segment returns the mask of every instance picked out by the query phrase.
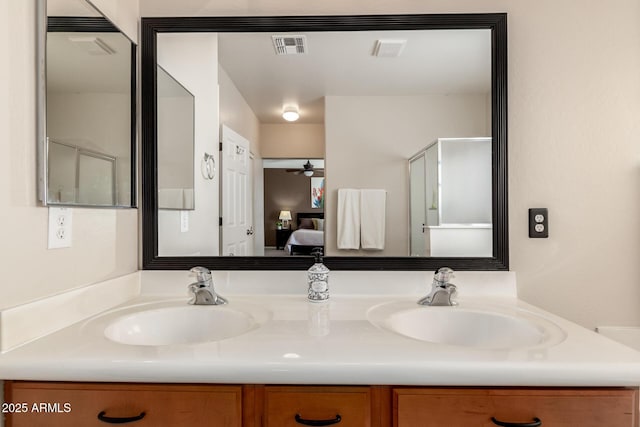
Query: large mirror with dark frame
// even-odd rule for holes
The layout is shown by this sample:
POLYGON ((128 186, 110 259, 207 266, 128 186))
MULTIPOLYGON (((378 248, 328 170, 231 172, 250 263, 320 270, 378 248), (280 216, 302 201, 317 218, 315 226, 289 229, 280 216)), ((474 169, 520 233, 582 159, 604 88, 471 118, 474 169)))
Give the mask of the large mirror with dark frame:
POLYGON ((42 27, 39 36, 38 133, 38 198, 45 205, 104 207, 134 207, 136 202, 136 45, 86 0, 37 0, 42 27))
POLYGON ((456 14, 446 15, 142 18, 142 139, 143 269, 186 269, 198 264, 214 269, 300 269, 309 267, 309 251, 321 246, 328 268, 359 270, 428 270, 444 265, 461 270, 508 270, 506 14, 456 14), (159 83, 166 72, 193 97, 192 151, 185 152, 178 144, 174 149, 187 157, 183 168, 194 181, 186 199, 198 198, 198 205, 166 210, 158 162, 160 129, 178 129, 178 114, 159 114, 159 83))

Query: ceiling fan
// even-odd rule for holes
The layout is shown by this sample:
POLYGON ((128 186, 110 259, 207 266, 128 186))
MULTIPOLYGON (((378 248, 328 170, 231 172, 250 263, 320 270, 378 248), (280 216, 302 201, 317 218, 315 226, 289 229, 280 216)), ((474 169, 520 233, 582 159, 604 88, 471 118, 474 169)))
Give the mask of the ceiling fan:
POLYGON ((313 165, 311 164, 309 160, 306 160, 308 161, 304 164, 302 169, 286 169, 286 172, 288 172, 296 174, 296 175, 303 174, 308 177, 313 176, 316 171, 319 172, 324 172, 324 169, 315 169, 313 165))

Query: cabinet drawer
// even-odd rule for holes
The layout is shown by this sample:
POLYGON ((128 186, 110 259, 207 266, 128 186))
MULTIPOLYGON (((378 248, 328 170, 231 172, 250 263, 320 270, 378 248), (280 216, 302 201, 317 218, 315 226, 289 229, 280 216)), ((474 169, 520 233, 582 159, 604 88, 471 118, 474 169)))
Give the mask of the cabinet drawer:
POLYGON ((94 426, 105 427, 112 424, 109 421, 132 417, 141 419, 125 424, 134 427, 178 427, 191 425, 225 427, 238 427, 242 425, 241 398, 242 386, 205 386, 114 384, 13 382, 8 384, 5 402, 15 404, 26 403, 28 408, 26 412, 14 413, 7 417, 7 427, 43 427, 94 426), (102 421, 98 419, 99 413, 106 420, 102 421))
POLYGON ((638 396, 636 390, 618 389, 427 389, 395 388, 393 394, 394 427, 464 426, 469 427, 475 426, 492 427, 498 425, 491 421, 492 416, 500 421, 515 423, 530 423, 536 418, 541 419, 543 427, 603 427, 637 427, 638 396))
POLYGON ((305 425, 305 420, 311 421, 324 420, 336 420, 335 425, 339 427, 363 427, 371 425, 371 390, 367 387, 285 387, 271 386, 264 389, 264 427, 300 427, 305 425), (301 418, 296 422, 296 416, 301 418), (339 416, 340 422, 336 421, 339 416))

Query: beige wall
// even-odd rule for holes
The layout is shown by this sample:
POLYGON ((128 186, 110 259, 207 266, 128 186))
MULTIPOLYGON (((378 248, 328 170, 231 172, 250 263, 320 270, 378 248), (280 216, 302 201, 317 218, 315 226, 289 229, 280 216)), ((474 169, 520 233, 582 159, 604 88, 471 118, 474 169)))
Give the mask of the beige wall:
MULTIPOLYGON (((6 226, 0 247, 2 277, 0 281, 0 309, 41 298, 70 289, 136 271, 138 264, 138 211, 134 209, 73 209, 73 245, 69 249, 47 250, 48 209, 37 205, 36 198, 35 64, 35 1, 1 1, 0 6, 0 56, 12 59, 0 67, 0 166, 0 217, 6 226)), ((136 26, 137 16, 125 15, 127 22, 136 26)))
POLYGON ((487 136, 485 95, 431 95, 391 97, 373 96, 363 97, 331 96, 325 98, 326 168, 326 254, 331 255, 349 256, 360 255, 390 256, 407 256, 409 252, 408 233, 409 204, 408 173, 408 159, 440 137, 476 137, 487 136), (385 249, 381 251, 338 250, 336 243, 337 190, 341 188, 364 188, 383 189, 387 191, 385 249))
POLYGON ((325 155, 325 136, 323 124, 261 124, 260 129, 262 158, 317 158, 322 159, 325 155))
POLYGON ((255 156, 260 156, 261 152, 260 147, 260 124, 256 116, 224 69, 218 66, 218 79, 220 94, 220 123, 227 126, 251 142, 250 150, 255 156))
POLYGON ((640 325, 640 1, 620 0, 604 3, 592 1, 553 2, 548 0, 514 8, 509 25, 509 169, 511 269, 517 272, 519 291, 522 298, 591 328, 598 325, 640 325), (528 239, 527 234, 527 209, 532 207, 549 207, 549 239, 528 239), (619 297, 607 297, 604 291, 613 290, 619 297))

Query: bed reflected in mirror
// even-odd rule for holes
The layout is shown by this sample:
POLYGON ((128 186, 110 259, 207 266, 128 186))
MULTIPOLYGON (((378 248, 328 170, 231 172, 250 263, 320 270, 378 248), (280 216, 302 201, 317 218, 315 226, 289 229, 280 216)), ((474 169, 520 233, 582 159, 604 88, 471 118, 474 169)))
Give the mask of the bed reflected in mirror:
POLYGON ((265 233, 264 248, 264 255, 273 257, 284 256, 309 255, 314 247, 324 248, 324 185, 325 181, 324 166, 324 159, 304 159, 263 159, 264 189, 264 227, 265 233))

